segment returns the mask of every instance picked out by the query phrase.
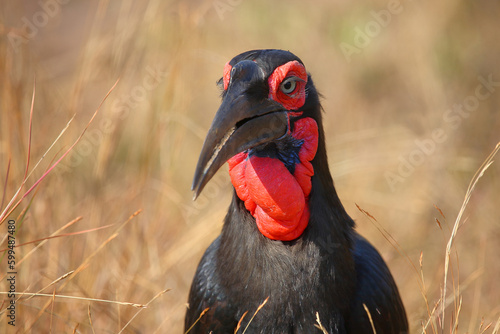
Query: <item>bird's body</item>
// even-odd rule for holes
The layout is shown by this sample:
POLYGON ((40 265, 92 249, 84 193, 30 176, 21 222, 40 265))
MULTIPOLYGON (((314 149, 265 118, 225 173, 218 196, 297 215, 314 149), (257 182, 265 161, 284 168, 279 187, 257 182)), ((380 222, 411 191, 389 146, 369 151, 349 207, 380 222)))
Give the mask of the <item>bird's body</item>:
POLYGON ((189 333, 233 333, 239 324, 241 334, 246 327, 246 333, 321 333, 315 326, 318 317, 327 333, 373 333, 372 322, 377 333, 407 333, 408 327, 405 312, 395 283, 386 265, 376 250, 354 231, 354 223, 344 209, 336 193, 327 163, 319 99, 310 76, 306 76, 301 60, 289 52, 278 50, 257 50, 240 54, 225 66, 223 102, 204 145, 193 186, 197 194, 225 160, 229 160, 231 178, 235 191, 221 234, 206 251, 200 263, 191 288, 185 322, 186 330, 194 324, 204 310, 209 308, 189 333), (265 305, 258 309, 266 299, 265 305))

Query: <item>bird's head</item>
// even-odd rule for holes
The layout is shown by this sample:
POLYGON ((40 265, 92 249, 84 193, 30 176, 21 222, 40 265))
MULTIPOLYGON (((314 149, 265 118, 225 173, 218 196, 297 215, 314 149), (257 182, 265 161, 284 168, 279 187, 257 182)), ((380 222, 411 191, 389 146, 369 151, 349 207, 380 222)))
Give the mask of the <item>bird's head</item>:
POLYGON ((308 201, 311 190, 311 177, 315 174, 312 162, 318 149, 318 140, 321 135, 321 109, 317 92, 301 60, 291 52, 280 50, 255 50, 243 53, 235 57, 225 65, 223 76, 219 83, 223 88, 222 103, 215 116, 204 143, 196 169, 192 187, 195 199, 219 168, 228 160, 232 183, 239 198, 244 202, 247 209, 255 218, 260 231, 269 239, 292 240, 301 235, 309 221, 308 201))
POLYGON ((208 182, 222 165, 230 158, 241 152, 278 140, 293 131, 293 124, 301 118, 310 117, 319 123, 320 111, 318 94, 301 60, 290 52, 282 50, 267 49, 247 51, 235 57, 225 65, 223 76, 218 83, 223 86, 222 103, 215 116, 204 143, 196 169, 192 187, 196 199, 208 182))

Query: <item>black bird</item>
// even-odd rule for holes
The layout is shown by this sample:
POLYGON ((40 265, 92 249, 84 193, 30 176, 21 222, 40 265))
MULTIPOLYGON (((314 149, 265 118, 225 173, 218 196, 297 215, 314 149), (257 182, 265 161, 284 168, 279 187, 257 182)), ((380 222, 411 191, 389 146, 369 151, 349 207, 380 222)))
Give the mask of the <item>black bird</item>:
POLYGON ((238 332, 255 333, 322 333, 315 325, 318 317, 327 333, 373 333, 373 325, 377 333, 408 333, 408 324, 404 308, 396 285, 387 266, 375 248, 354 230, 354 222, 346 212, 336 192, 328 166, 319 95, 301 60, 289 51, 267 49, 244 52, 226 64, 220 84, 223 88, 222 101, 204 143, 195 174, 192 188, 196 197, 219 168, 228 160, 231 179, 235 191, 220 235, 206 251, 197 269, 189 295, 189 305, 185 319, 185 330, 191 328, 190 333, 234 333, 240 321, 238 332), (257 309, 269 296, 267 303, 256 313, 257 309), (196 322, 206 308, 206 313, 196 322))

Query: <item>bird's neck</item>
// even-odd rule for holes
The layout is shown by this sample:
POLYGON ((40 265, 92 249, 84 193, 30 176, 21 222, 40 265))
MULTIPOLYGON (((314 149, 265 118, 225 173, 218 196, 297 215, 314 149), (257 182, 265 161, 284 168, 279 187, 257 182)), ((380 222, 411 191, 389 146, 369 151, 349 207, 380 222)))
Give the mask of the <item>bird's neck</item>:
POLYGON ((267 238, 274 240, 290 241, 299 238, 307 227, 310 218, 309 203, 309 196, 311 192, 311 178, 314 174, 314 169, 311 163, 316 154, 318 146, 318 125, 312 118, 303 118, 295 122, 293 131, 284 138, 264 147, 248 152, 242 152, 229 160, 229 172, 238 197, 244 202, 246 208, 254 218, 259 231, 267 238))
MULTIPOLYGON (((268 314, 269 318, 262 318, 264 324, 276 320, 276 314, 281 314, 285 303, 290 309, 289 317, 296 320, 302 316, 303 300, 310 298, 319 309, 333 311, 324 317, 333 319, 346 310, 350 300, 344 296, 351 295, 355 281, 354 262, 352 256, 353 223, 340 203, 336 193, 329 173, 325 176, 318 175, 320 167, 311 178, 312 188, 308 202, 309 217, 307 227, 299 238, 289 241, 272 240, 264 236, 256 223, 256 219, 247 208, 245 202, 241 200, 235 191, 220 238, 220 247, 217 253, 217 273, 227 287, 225 294, 242 302, 238 319, 246 310, 252 312, 264 299, 271 296, 263 314, 268 314), (338 279, 338 273, 342 273, 347 279, 338 279), (321 282, 332 282, 325 285, 321 282), (325 301, 323 296, 329 296, 325 301)), ((292 321, 284 316, 283 321, 292 321)))

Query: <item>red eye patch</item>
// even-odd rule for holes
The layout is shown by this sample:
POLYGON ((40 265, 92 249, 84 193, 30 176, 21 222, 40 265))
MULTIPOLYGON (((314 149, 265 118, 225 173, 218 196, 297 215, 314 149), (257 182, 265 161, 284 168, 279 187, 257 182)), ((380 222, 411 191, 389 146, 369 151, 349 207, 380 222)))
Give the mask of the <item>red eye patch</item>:
POLYGON ((269 98, 280 103, 288 110, 296 110, 303 106, 305 102, 305 88, 307 81, 307 73, 304 66, 299 61, 291 61, 276 68, 270 76, 268 80, 269 90, 269 98), (296 85, 294 90, 288 94, 283 92, 280 86, 284 80, 293 77, 298 78, 295 82, 296 85))
POLYGON ((223 73, 223 78, 224 90, 227 90, 229 84, 231 72, 232 66, 231 66, 228 61, 225 65, 223 73))

